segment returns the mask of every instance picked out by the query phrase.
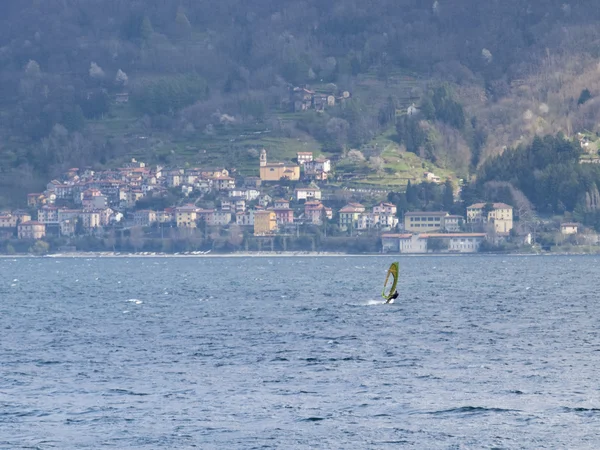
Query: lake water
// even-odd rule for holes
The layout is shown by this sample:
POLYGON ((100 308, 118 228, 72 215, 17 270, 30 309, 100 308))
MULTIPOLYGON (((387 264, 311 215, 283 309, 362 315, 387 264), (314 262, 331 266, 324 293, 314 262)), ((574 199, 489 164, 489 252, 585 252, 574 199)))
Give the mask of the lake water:
POLYGON ((600 448, 600 309, 596 282, 600 273, 600 257, 451 256, 447 257, 123 258, 0 258, 0 448, 69 449, 73 448, 224 449, 351 449, 396 448, 443 449, 600 448), (380 292, 388 265, 399 258, 401 270, 400 296, 395 305, 383 305, 380 292))

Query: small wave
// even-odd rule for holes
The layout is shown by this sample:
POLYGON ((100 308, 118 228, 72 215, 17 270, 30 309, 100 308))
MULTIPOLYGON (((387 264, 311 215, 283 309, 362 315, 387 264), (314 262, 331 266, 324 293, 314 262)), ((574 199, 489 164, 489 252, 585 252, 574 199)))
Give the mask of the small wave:
POLYGON ((325 420, 325 418, 321 417, 307 417, 309 418, 300 419, 300 421, 305 422, 315 422, 325 420))
POLYGON ((319 362, 321 361, 317 358, 311 357, 307 357, 309 358, 300 358, 300 360, 303 360, 307 362, 319 362))
POLYGON ((124 389, 120 389, 116 388, 118 389, 111 389, 104 395, 109 395, 113 394, 122 395, 143 396, 147 396, 151 394, 145 393, 140 393, 124 389))
POLYGON ((587 413, 592 413, 597 414, 595 413, 600 413, 600 408, 586 408, 580 407, 572 408, 568 407, 564 407, 561 409, 565 412, 571 412, 582 413, 580 412, 587 413))
POLYGON ((41 360, 39 360, 35 362, 38 365, 57 365, 62 363, 61 361, 53 360, 49 360, 45 361, 41 360))
POLYGON ((453 408, 445 410, 435 411, 429 412, 428 414, 436 415, 449 414, 467 414, 474 415, 478 414, 497 413, 513 412, 514 410, 499 408, 491 408, 468 406, 463 406, 465 407, 453 408))

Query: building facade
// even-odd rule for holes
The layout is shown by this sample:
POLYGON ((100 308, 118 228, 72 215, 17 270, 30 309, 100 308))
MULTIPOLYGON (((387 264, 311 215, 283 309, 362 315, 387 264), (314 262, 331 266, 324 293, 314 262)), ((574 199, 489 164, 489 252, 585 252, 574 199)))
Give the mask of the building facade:
POLYGON ((263 181, 278 181, 283 179, 287 179, 293 181, 298 181, 300 178, 300 166, 295 164, 288 164, 280 162, 272 163, 267 163, 267 153, 265 149, 263 149, 260 154, 260 179, 263 181))
POLYGON ((482 243, 486 238, 485 233, 459 233, 407 234, 382 234, 382 251, 385 253, 416 253, 439 252, 462 253, 474 253, 478 251, 482 243))
POLYGON ((262 235, 266 235, 273 234, 277 230, 277 226, 276 215, 274 211, 256 211, 254 214, 254 235, 258 236, 262 235))
POLYGON ((365 207, 358 203, 350 203, 342 208, 339 212, 339 224, 340 228, 345 229, 352 228, 356 228, 360 215, 365 212, 365 207))
POLYGON ((414 232, 420 233, 436 231, 442 231, 444 224, 444 218, 449 214, 446 212, 424 212, 413 212, 405 213, 404 218, 404 230, 414 232))
POLYGON ((18 225, 18 239, 33 239, 37 240, 45 237, 45 224, 35 221, 28 221, 22 223, 18 225))
POLYGON ((322 197, 320 188, 313 188, 309 187, 307 188, 299 188, 295 189, 296 200, 299 201, 306 200, 304 201, 315 200, 320 200, 322 197))
POLYGON ((489 223, 493 225, 495 232, 500 233, 508 233, 513 227, 513 208, 509 205, 502 203, 477 203, 467 207, 467 223, 476 224, 483 226, 489 223))
POLYGON ((188 205, 175 208, 175 215, 177 227, 192 228, 196 228, 197 214, 197 208, 193 205, 188 205))

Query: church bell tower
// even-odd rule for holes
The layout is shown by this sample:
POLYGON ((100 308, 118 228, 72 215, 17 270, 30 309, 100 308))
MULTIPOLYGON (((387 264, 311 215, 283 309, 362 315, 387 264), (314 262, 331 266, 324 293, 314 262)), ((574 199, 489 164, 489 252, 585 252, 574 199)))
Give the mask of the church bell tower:
POLYGON ((265 149, 263 148, 260 153, 260 167, 265 167, 267 164, 267 153, 265 149))

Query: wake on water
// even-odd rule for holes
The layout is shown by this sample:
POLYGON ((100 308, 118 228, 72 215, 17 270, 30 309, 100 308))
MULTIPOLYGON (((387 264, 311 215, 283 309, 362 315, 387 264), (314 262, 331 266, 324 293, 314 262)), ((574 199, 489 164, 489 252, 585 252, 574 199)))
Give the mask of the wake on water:
MULTIPOLYGON (((383 300, 368 300, 366 304, 368 306, 377 305, 381 305, 385 304, 385 301, 383 300)), ((394 303, 394 300, 392 300, 388 303, 390 304, 394 303)))

